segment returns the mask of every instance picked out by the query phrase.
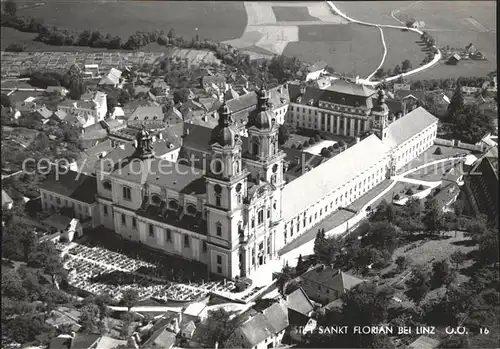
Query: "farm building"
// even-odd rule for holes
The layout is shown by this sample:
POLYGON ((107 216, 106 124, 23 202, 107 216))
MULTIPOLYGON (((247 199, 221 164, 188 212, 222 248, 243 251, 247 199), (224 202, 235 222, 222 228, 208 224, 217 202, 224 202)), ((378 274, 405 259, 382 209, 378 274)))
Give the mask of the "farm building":
POLYGON ((415 21, 417 20, 414 21, 410 24, 410 28, 418 29, 422 29, 425 28, 425 22, 423 21, 415 21))
POLYGON ((460 55, 458 53, 454 53, 447 61, 447 64, 452 65, 456 65, 461 59, 460 55))
POLYGON ((465 51, 469 54, 474 54, 479 51, 478 50, 472 43, 470 43, 465 47, 465 51))
POLYGON ((326 72, 327 63, 323 61, 319 61, 314 64, 308 68, 308 73, 305 79, 306 83, 308 81, 317 80, 320 76, 326 72))

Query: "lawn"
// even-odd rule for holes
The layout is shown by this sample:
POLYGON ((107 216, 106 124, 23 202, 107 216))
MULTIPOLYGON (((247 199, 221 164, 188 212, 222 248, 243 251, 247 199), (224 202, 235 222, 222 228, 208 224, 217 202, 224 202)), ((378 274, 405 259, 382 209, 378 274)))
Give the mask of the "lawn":
POLYGON ((435 165, 431 165, 410 174, 404 177, 428 181, 438 181, 442 179, 449 169, 454 168, 453 161, 449 161, 435 165))
POLYGON ((384 70, 391 69, 392 71, 397 64, 401 67, 402 62, 407 59, 410 60, 413 69, 418 68, 423 60, 428 54, 422 50, 423 47, 418 45, 417 40, 419 40, 418 35, 410 31, 402 31, 398 29, 384 28, 383 29, 384 36, 387 47, 387 55, 383 66, 384 70))
MULTIPOLYGON (((386 189, 393 181, 386 179, 379 184, 373 188, 368 192, 359 198, 357 199, 346 208, 348 208, 353 210, 356 211, 360 210, 370 201, 386 189)), ((373 209, 376 206, 372 206, 373 209)))
POLYGON ((401 24, 391 17, 391 12, 399 8, 408 6, 411 3, 404 1, 358 1, 340 2, 334 1, 335 6, 345 14, 350 17, 357 20, 376 24, 399 25, 401 24))
POLYGON ((402 173, 413 168, 416 168, 420 166, 433 161, 452 157, 459 154, 470 154, 472 151, 457 148, 439 145, 433 145, 423 153, 419 156, 411 161, 404 167, 397 171, 398 173, 402 173), (438 147, 441 148, 442 154, 440 155, 435 154, 435 152, 438 147))
POLYGON ((311 16, 307 7, 290 7, 272 6, 273 11, 277 22, 288 21, 315 21, 319 20, 318 18, 311 16))
MULTIPOLYGON (((380 32, 377 28, 364 26, 356 24, 348 24, 351 28, 351 41, 333 41, 329 38, 334 35, 336 39, 341 39, 334 34, 318 29, 318 33, 322 33, 323 37, 318 37, 313 41, 306 41, 292 42, 287 45, 282 53, 288 56, 296 56, 305 62, 314 63, 318 61, 323 60, 337 72, 355 73, 361 77, 366 77, 376 69, 382 58, 383 52, 380 36, 380 32)), ((330 28, 330 24, 323 27, 330 28)))
POLYGON ((464 232, 448 232, 444 234, 444 239, 428 240, 422 243, 422 241, 414 243, 410 246, 416 246, 408 250, 409 245, 402 246, 395 250, 393 257, 394 261, 399 256, 403 256, 411 260, 414 265, 426 266, 429 267, 431 261, 438 261, 449 258, 450 255, 457 250, 467 253, 470 252, 476 248, 475 246, 469 246, 463 243, 463 241, 468 239, 464 237, 464 232))
POLYGON ((20 15, 43 19, 45 24, 73 30, 97 30, 126 38, 137 31, 163 30, 167 33, 172 27, 178 35, 188 39, 195 37, 195 26, 201 39, 210 39, 218 41, 233 39, 241 36, 247 22, 246 14, 243 2, 217 1, 209 1, 205 2, 197 1, 120 1, 106 2, 102 1, 94 2, 75 0, 60 2, 61 1, 48 2, 43 6, 20 11, 20 15))

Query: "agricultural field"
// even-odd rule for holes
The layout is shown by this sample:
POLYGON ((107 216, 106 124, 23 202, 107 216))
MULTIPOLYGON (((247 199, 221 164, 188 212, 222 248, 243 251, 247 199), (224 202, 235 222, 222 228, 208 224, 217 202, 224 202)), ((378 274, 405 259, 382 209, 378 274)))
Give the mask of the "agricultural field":
POLYGON ((406 59, 410 60, 413 69, 418 68, 427 55, 427 53, 422 50, 426 46, 419 46, 419 36, 412 32, 398 30, 400 29, 383 28, 384 36, 387 48, 387 55, 383 67, 385 70, 389 69, 393 70, 397 64, 401 67, 401 63, 406 59))
POLYGON ((177 34, 187 39, 193 38, 196 34, 195 30, 197 26, 200 38, 221 41, 236 38, 242 35, 246 22, 246 13, 242 2, 232 1, 206 1, 202 2, 186 1, 91 1, 70 0, 68 1, 60 1, 46 2, 44 6, 26 9, 19 11, 19 16, 28 16, 43 19, 45 24, 78 31, 87 30, 97 30, 126 38, 137 31, 164 30, 166 34, 172 27, 177 34))
POLYGON ((409 6, 412 2, 404 1, 350 1, 346 2, 340 1, 334 1, 335 6, 346 15, 357 20, 376 24, 397 25, 401 24, 391 16, 391 12, 399 9, 403 9, 409 6))
POLYGON ((314 41, 304 41, 289 43, 286 47, 283 53, 288 56, 295 56, 307 62, 312 63, 322 60, 329 64, 336 72, 355 73, 361 77, 365 77, 372 73, 377 67, 381 60, 383 55, 383 48, 381 44, 380 33, 377 28, 358 25, 356 24, 349 24, 351 31, 344 31, 350 36, 350 40, 346 37, 344 42, 340 37, 336 37, 340 41, 330 41, 326 32, 323 38, 324 42, 318 39, 314 41))

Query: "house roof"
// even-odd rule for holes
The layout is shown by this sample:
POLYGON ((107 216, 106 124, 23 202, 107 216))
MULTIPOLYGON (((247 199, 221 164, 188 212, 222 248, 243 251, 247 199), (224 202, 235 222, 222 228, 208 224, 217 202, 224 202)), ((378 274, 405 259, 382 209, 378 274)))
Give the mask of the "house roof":
POLYGON ((13 203, 13 202, 12 198, 8 195, 4 189, 2 189, 2 207, 11 203, 13 203))
POLYGON ((117 347, 121 345, 126 345, 127 341, 128 340, 121 340, 117 339, 107 336, 102 336, 99 340, 95 349, 108 349, 117 347))
POLYGON ((100 80, 99 85, 106 84, 110 84, 114 85, 118 84, 121 77, 122 73, 121 71, 115 68, 111 68, 109 72, 100 80))
POLYGON ((141 106, 137 107, 133 113, 132 113, 128 119, 129 121, 138 120, 155 120, 155 116, 157 121, 158 120, 163 120, 164 116, 162 109, 160 106, 152 105, 150 106, 141 106))
POLYGON ((226 81, 226 80, 225 76, 221 75, 216 75, 214 76, 208 75, 202 77, 202 82, 203 86, 213 83, 218 84, 225 83, 226 81))
POLYGON ((281 303, 275 303, 261 313, 258 313, 240 325, 233 335, 242 337, 246 346, 243 347, 253 347, 270 337, 282 331, 289 326, 287 309, 281 303))
POLYGON ((58 179, 56 176, 56 172, 52 171, 47 177, 45 181, 40 184, 40 188, 72 199, 90 204, 95 202, 95 196, 97 192, 97 187, 96 178, 74 171, 68 171, 66 174, 58 173, 58 179))
POLYGON ((327 67, 327 63, 323 61, 318 61, 309 67, 308 70, 310 72, 314 72, 325 69, 327 67))
POLYGON ((424 91, 412 90, 399 90, 395 91, 395 96, 396 98, 401 100, 412 97, 418 100, 423 101, 425 100, 425 93, 424 91))
POLYGON ((387 146, 392 149, 397 147, 412 137, 438 121, 438 119, 428 112, 423 107, 419 107, 414 110, 388 125, 386 129, 386 137, 383 142, 387 146))
POLYGON ((67 117, 67 113, 63 110, 57 110, 54 114, 58 119, 62 121, 67 117))
POLYGON ((163 121, 167 123, 169 125, 173 125, 178 124, 183 122, 183 117, 181 112, 174 106, 171 106, 167 108, 163 121))
POLYGON ((283 220, 286 222, 293 218, 298 214, 302 212, 328 193, 351 180, 378 163, 387 155, 388 149, 386 145, 375 135, 370 136, 335 156, 319 166, 305 173, 300 177, 286 185, 283 191, 282 197, 283 207, 283 220))
POLYGON ((97 342, 101 336, 94 334, 81 334, 77 333, 73 339, 68 335, 61 335, 52 339, 49 348, 52 349, 66 349, 64 348, 73 349, 87 349, 97 342))
POLYGON ((341 293, 351 289, 357 285, 365 281, 351 275, 327 266, 321 265, 307 271, 301 275, 301 278, 313 281, 317 283, 341 293))
POLYGON ((48 109, 47 107, 43 106, 42 107, 35 110, 38 113, 44 118, 47 119, 51 117, 53 113, 53 112, 48 109))
POLYGON ((72 220, 72 218, 58 214, 54 214, 46 219, 44 223, 53 227, 59 230, 60 231, 62 231, 69 227, 70 224, 72 220))
POLYGON ((304 87, 304 93, 301 93, 301 86, 296 84, 289 84, 288 86, 290 102, 298 104, 307 105, 318 106, 318 102, 321 101, 355 107, 367 107, 367 103, 371 103, 369 97, 375 93, 375 91, 363 86, 358 85, 338 79, 334 81, 332 85, 325 89, 321 89, 310 86, 304 87))
POLYGON ((287 296, 286 301, 286 306, 291 309, 301 314, 308 315, 314 308, 313 304, 307 295, 301 287, 299 288, 287 296))

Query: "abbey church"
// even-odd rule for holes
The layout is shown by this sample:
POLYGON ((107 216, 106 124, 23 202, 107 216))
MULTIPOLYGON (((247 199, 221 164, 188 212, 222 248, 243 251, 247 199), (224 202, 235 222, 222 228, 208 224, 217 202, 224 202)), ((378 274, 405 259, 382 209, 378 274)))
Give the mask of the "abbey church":
POLYGON ((278 118, 269 104, 270 92, 262 89, 256 92, 256 108, 249 112, 243 130, 235 122, 228 103, 224 102, 217 112, 218 124, 213 129, 185 124, 182 149, 176 163, 155 156, 150 133, 144 129, 137 133, 135 145, 127 144, 118 146, 97 163, 94 176, 81 175, 71 191, 63 190, 65 180, 56 183, 50 177, 41 187, 43 209, 53 210, 66 205, 76 208, 96 226, 102 226, 126 239, 137 241, 152 248, 207 264, 211 272, 229 278, 251 275, 257 268, 265 266, 287 243, 309 230, 339 208, 347 206, 433 145, 437 130, 437 119, 421 107, 398 117, 391 116, 383 90, 375 91, 357 85, 346 89, 340 85, 325 91, 309 87, 305 90, 291 84, 280 86, 290 97, 284 119, 278 118), (301 127, 354 137, 355 141, 345 150, 313 167, 305 167, 291 179, 287 174, 293 161, 288 151, 278 144, 279 126, 284 120, 301 127), (194 162, 192 155, 205 159, 207 163, 194 162))

